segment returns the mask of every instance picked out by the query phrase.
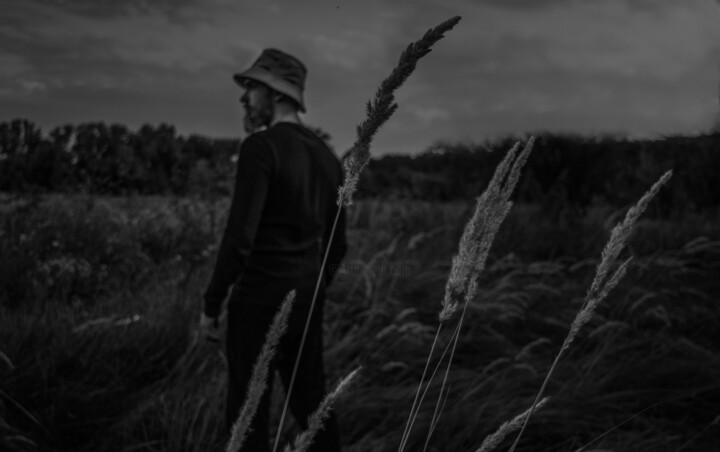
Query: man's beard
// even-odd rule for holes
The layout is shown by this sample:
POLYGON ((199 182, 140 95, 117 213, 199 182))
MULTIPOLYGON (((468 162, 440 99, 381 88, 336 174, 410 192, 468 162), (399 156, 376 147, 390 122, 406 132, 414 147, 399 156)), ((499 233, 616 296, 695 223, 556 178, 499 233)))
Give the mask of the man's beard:
POLYGON ((261 100, 254 106, 246 106, 246 110, 243 122, 244 128, 247 133, 251 134, 264 127, 269 126, 274 115, 274 106, 269 97, 261 100))

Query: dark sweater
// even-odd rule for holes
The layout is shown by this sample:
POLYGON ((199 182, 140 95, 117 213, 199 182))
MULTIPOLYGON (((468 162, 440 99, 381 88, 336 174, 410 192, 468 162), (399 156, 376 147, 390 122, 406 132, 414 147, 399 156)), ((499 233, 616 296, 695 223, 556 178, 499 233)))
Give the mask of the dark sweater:
MULTIPOLYGON (((236 185, 227 224, 218 254, 213 276, 205 296, 205 314, 216 317, 230 286, 235 284, 234 292, 254 302, 266 304, 278 304, 290 289, 307 289, 315 286, 337 211, 337 191, 342 182, 342 169, 337 157, 317 135, 299 124, 281 122, 266 130, 251 135, 242 143, 237 164, 236 185)), ((346 251, 345 224, 345 211, 341 210, 321 286, 329 284, 346 251)))

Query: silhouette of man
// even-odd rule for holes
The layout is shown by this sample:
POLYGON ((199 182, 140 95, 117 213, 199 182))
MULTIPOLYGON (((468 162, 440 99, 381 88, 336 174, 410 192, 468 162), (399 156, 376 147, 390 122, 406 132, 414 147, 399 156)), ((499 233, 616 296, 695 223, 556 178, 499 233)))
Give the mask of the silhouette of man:
MULTIPOLYGON (((323 140, 301 124, 299 113, 306 111, 303 96, 307 68, 297 58, 276 49, 266 49, 247 71, 234 75, 234 79, 245 91, 240 100, 245 110, 244 126, 249 135, 242 144, 237 163, 236 183, 228 220, 209 287, 206 292, 199 328, 207 335, 217 334, 219 313, 230 286, 234 285, 227 304, 228 316, 226 342, 229 377, 226 419, 228 432, 239 414, 256 359, 264 343, 267 330, 284 297, 292 288, 297 290, 286 333, 280 343, 273 363, 287 389, 289 384, 319 273, 337 211, 337 191, 343 180, 340 162, 323 140)), ((318 406, 325 393, 322 330, 325 290, 346 251, 345 230, 345 213, 342 209, 319 290, 289 405, 292 413, 302 428, 306 428, 307 418, 318 406)), ((271 367, 270 380, 242 450, 260 452, 268 450, 269 402, 273 376, 271 367)), ((310 450, 327 452, 340 451, 340 442, 335 417, 331 415, 310 450)))

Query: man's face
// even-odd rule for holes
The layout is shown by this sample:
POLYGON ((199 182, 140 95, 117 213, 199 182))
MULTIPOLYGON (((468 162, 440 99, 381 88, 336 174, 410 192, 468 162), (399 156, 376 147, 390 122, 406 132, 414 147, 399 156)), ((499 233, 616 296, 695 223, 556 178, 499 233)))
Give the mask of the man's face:
POLYGON ((245 83, 246 89, 240 100, 245 110, 244 122, 244 128, 247 133, 253 133, 264 126, 269 126, 274 115, 274 107, 271 90, 265 85, 261 83, 250 80, 245 83))

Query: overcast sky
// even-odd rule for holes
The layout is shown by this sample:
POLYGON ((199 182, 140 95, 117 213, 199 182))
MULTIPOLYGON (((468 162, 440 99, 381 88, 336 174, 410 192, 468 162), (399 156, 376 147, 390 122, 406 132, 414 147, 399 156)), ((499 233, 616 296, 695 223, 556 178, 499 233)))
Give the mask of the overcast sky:
POLYGON ((689 133, 708 130, 717 118, 720 51, 720 3, 715 0, 284 0, 0 0, 0 122, 23 116, 39 124, 45 132, 57 125, 98 120, 124 124, 134 129, 143 124, 171 123, 184 135, 201 134, 213 137, 243 137, 239 92, 231 75, 248 67, 265 47, 276 47, 298 56, 308 67, 305 122, 330 132, 336 150, 345 151, 354 140, 355 126, 363 119, 365 105, 407 44, 419 38, 429 28, 457 14, 464 19, 419 64, 416 71, 398 93, 399 110, 378 136, 373 150, 375 154, 423 151, 436 141, 475 141, 543 130, 582 133, 618 133, 638 135, 689 133))

